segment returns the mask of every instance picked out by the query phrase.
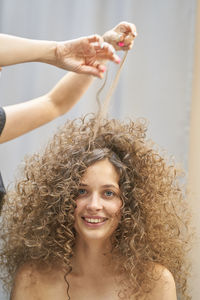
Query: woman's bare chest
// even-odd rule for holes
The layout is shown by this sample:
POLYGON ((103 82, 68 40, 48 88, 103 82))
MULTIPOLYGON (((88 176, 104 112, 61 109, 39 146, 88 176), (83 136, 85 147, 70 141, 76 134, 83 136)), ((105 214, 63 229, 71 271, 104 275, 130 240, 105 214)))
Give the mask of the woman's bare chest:
POLYGON ((70 300, 118 300, 120 299, 118 295, 120 291, 119 287, 116 282, 114 278, 105 277, 103 278, 71 278, 73 277, 69 278, 69 290, 70 300))

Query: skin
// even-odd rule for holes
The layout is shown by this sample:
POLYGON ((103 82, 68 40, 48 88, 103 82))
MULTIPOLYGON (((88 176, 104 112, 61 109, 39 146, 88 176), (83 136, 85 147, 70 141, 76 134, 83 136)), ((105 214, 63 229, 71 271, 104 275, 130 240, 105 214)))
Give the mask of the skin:
POLYGON ((0 65, 1 67, 28 62, 40 62, 47 63, 66 70, 84 74, 95 75, 93 76, 101 77, 102 68, 104 68, 103 64, 100 64, 97 59, 98 55, 101 59, 110 60, 116 63, 119 63, 119 57, 112 50, 108 44, 104 44, 104 48, 101 47, 101 43, 103 42, 103 38, 98 35, 94 35, 73 40, 61 42, 35 40, 18 37, 4 34, 0 34, 0 42, 1 46, 0 51, 0 65), (14 56, 13 53, 13 49, 15 49, 14 56), (111 51, 106 51, 110 48, 111 51))
POLYGON ((125 22, 121 22, 115 27, 111 30, 106 32, 103 37, 104 37, 104 41, 108 42, 108 39, 109 41, 111 36, 112 38, 111 44, 114 46, 114 44, 112 41, 117 41, 117 47, 114 48, 117 50, 121 50, 123 47, 123 50, 129 50, 132 48, 134 41, 134 39, 137 35, 137 31, 135 25, 130 23, 125 22))
POLYGON ((30 101, 4 107, 6 115, 6 121, 5 126, 2 133, 0 137, 0 143, 6 142, 26 133, 47 123, 62 115, 70 110, 77 102, 86 91, 90 85, 93 81, 93 77, 89 75, 82 75, 74 73, 68 73, 59 81, 51 91, 44 95, 30 101))
POLYGON ((133 40, 137 35, 137 33, 135 25, 127 22, 122 22, 106 33, 102 37, 97 34, 72 40, 60 42, 52 41, 46 41, 29 39, 5 34, 0 34, 0 67, 21 63, 38 61, 39 62, 48 63, 58 67, 69 71, 96 76, 101 78, 101 73, 104 68, 103 64, 99 63, 98 59, 109 60, 119 64, 119 57, 116 55, 114 50, 130 50, 133 44, 133 40), (122 42, 124 46, 118 46, 117 42, 122 42), (108 45, 110 44, 114 47, 112 48, 108 45), (14 56, 13 53, 13 48, 14 50, 14 56))
MULTIPOLYGON (((44 95, 30 101, 4 107, 6 114, 6 123, 0 138, 0 143, 6 142, 30 131, 62 115, 70 110, 87 90, 93 80, 93 76, 84 74, 76 74, 79 73, 91 73, 87 68, 83 70, 83 63, 89 67, 94 69, 98 69, 100 79, 107 68, 104 66, 106 60, 111 60, 115 62, 119 62, 114 49, 118 49, 118 36, 116 30, 118 30, 118 25, 113 29, 115 32, 110 31, 105 33, 106 41, 109 43, 104 43, 102 48, 100 41, 104 40, 104 34, 101 39, 97 36, 89 37, 66 42, 61 42, 56 44, 56 48, 51 46, 51 42, 45 41, 36 41, 5 35, 0 35, 0 65, 7 65, 31 61, 39 61, 53 64, 58 67, 64 68, 78 73, 70 73, 64 76, 55 86, 51 91, 44 95), (15 55, 13 55, 13 49, 15 49, 15 55)), ((126 22, 119 24, 120 28, 129 28, 129 31, 124 32, 122 37, 125 42, 127 34, 136 30, 134 25, 126 22)), ((126 50, 129 43, 124 42, 124 46, 119 50, 126 50)), ((132 47, 129 44, 129 49, 132 47)), ((132 34, 132 40, 134 39, 132 34)), ((96 76, 97 74, 92 74, 96 76)))
MULTIPOLYGON (((119 300, 118 293, 121 287, 116 280, 123 276, 125 279, 126 274, 115 275, 112 271, 112 266, 110 263, 110 252, 111 246, 110 241, 110 237, 116 228, 120 219, 120 209, 122 204, 120 199, 119 180, 119 176, 113 165, 107 160, 102 160, 89 167, 82 179, 77 200, 77 207, 75 211, 75 228, 77 232, 77 237, 74 257, 72 261, 73 271, 68 275, 67 279, 70 285, 70 294, 71 300, 88 300, 92 299, 101 300, 119 300), (100 219, 100 224, 88 224, 94 219, 100 219), (85 221, 83 217, 88 217, 85 221)), ((74 74, 69 74, 70 77, 65 77, 60 81, 56 87, 43 97, 38 98, 38 103, 36 104, 35 100, 28 102, 32 106, 17 106, 13 108, 6 108, 7 122, 4 132, 0 140, 1 142, 7 140, 6 135, 10 139, 16 137, 16 132, 9 131, 9 127, 15 127, 24 116, 22 112, 28 115, 30 107, 34 117, 31 121, 35 128, 67 111, 80 96, 90 83, 92 77, 76 77, 82 75, 74 74), (66 93, 72 98, 70 102, 65 102, 66 93), (42 113, 45 109, 47 113, 45 117, 42 113), (19 119, 16 118, 16 111, 18 111, 19 119), (40 112, 37 111, 38 107, 39 103, 40 112), (35 120, 40 119, 39 123, 35 120)), ((52 267, 52 270, 47 269, 45 265, 29 262, 19 268, 15 276, 11 296, 11 300, 67 300, 66 283, 64 280, 65 271, 57 266, 52 267)), ((156 264, 156 271, 161 272, 160 278, 156 283, 154 288, 151 293, 141 298, 141 300, 145 299, 160 300, 176 300, 176 290, 174 280, 172 274, 165 268, 156 264)), ((136 30, 134 25, 123 22, 110 31, 106 32, 103 37, 105 41, 109 41, 117 50, 129 50, 133 44, 133 40, 136 35, 136 30), (124 45, 119 47, 119 42, 124 45)), ((68 46, 61 43, 60 45, 50 44, 48 46, 44 43, 40 54, 36 53, 34 58, 26 57, 23 62, 32 61, 38 61, 45 62, 56 65, 62 68, 66 68, 67 60, 61 60, 56 62, 55 57, 59 60, 61 56, 67 58, 68 46), (47 48, 51 51, 46 52, 47 48)), ((92 55, 85 55, 84 60, 85 64, 89 66, 93 66, 102 72, 101 64, 95 65, 92 55)), ((92 40, 88 40, 85 45, 90 42, 94 43, 94 50, 104 59, 96 40, 92 38, 92 40)), ((81 49, 76 47, 78 51, 74 58, 80 57, 83 53, 81 49)), ((72 68, 76 71, 81 73, 76 64, 72 64, 72 68)), ((35 45, 37 50, 37 40, 30 45, 32 50, 35 45)), ((14 61, 6 61, 7 65, 20 62, 14 61)), ((17 135, 24 133, 21 128, 17 133, 17 135)), ((34 129, 27 126, 27 131, 34 129)), ((112 52, 110 46, 106 50, 112 52)))
POLYGON ((109 239, 111 235, 116 228, 118 224, 120 216, 120 210, 122 203, 120 197, 120 191, 118 183, 119 179, 119 176, 112 164, 110 164, 107 160, 103 160, 94 164, 88 168, 82 180, 79 191, 79 196, 76 201, 77 205, 75 212, 75 228, 78 234, 77 239, 77 244, 90 240, 90 242, 95 244, 91 247, 93 248, 100 242, 102 242, 102 250, 109 243, 109 239), (91 223, 94 219, 99 219, 100 222, 96 223, 91 223))
MULTIPOLYGON (((120 198, 119 181, 119 176, 114 166, 106 159, 95 163, 87 169, 82 179, 77 200, 77 207, 75 211, 75 228, 77 232, 77 237, 74 256, 72 262, 73 271, 67 277, 70 287, 70 300, 103 300, 119 300, 118 295, 121 286, 115 281, 126 274, 117 275, 113 273, 110 261, 110 252, 111 246, 110 241, 110 237, 117 226, 120 219, 120 210, 122 203, 120 198), (92 225, 82 219, 88 215, 90 221, 95 218, 100 219, 101 217, 106 218, 104 223, 92 225)), ((17 272, 11 296, 11 300, 51 300, 55 299, 60 300, 67 300, 66 283, 64 280, 64 271, 57 266, 50 272, 43 266, 29 263, 21 267, 17 272)), ((158 300, 176 300, 176 294, 175 285, 173 277, 167 269, 159 265, 155 269, 161 273, 160 277, 151 293, 146 297, 142 297, 141 300, 145 299, 158 300)))

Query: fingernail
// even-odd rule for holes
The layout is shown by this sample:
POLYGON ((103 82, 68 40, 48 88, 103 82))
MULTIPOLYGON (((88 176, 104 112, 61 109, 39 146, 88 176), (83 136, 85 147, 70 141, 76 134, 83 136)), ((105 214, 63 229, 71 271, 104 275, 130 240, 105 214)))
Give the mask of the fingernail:
POLYGON ((125 45, 124 42, 120 42, 119 41, 118 46, 123 47, 125 45))
POLYGON ((116 60, 116 62, 119 63, 121 62, 121 60, 117 55, 116 60))
POLYGON ((101 71, 104 72, 106 71, 106 66, 101 66, 101 71))
POLYGON ((102 79, 103 79, 103 73, 100 73, 99 78, 102 79))

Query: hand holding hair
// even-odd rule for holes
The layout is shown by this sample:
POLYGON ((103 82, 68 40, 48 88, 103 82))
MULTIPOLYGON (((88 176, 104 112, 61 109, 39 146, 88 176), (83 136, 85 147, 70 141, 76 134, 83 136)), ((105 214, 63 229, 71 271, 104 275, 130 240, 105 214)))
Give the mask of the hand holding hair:
POLYGON ((137 37, 137 32, 136 27, 134 24, 126 22, 121 22, 111 30, 107 31, 103 36, 104 41, 108 43, 112 44, 116 51, 121 50, 125 50, 123 51, 129 50, 132 48, 134 41, 135 37, 137 37))
POLYGON ((105 43, 104 47, 101 47, 103 40, 101 36, 97 35, 89 36, 67 41, 60 42, 52 41, 35 40, 4 34, 0 34, 0 71, 1 67, 11 65, 28 62, 40 62, 47 63, 66 70, 91 75, 96 76, 101 78, 105 68, 98 60, 103 58, 105 60, 110 60, 116 63, 120 63, 120 60, 111 47, 105 43))
POLYGON ((67 69, 67 70, 79 73, 88 74, 102 78, 102 74, 105 70, 105 66, 99 62, 103 60, 105 61, 109 60, 119 64, 120 58, 115 54, 115 50, 112 46, 105 42, 103 44, 103 38, 98 35, 93 35, 91 36, 85 37, 65 42, 58 43, 57 42, 55 60, 51 63, 56 65, 61 68, 67 69))

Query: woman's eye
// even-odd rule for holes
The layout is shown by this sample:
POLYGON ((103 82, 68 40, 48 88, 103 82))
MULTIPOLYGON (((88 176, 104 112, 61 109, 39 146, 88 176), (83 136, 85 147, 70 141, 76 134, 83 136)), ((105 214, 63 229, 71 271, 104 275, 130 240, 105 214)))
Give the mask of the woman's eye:
POLYGON ((79 189, 78 191, 78 195, 84 195, 88 192, 84 189, 79 189))
POLYGON ((115 195, 116 194, 112 191, 105 191, 106 198, 107 197, 111 197, 115 195))

